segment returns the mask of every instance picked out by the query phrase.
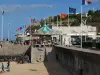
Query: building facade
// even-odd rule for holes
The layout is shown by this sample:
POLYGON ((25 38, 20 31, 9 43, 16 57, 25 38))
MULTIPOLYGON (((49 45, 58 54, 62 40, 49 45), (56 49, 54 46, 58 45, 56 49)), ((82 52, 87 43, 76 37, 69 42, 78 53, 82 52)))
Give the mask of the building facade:
POLYGON ((52 35, 52 39, 54 39, 54 38, 59 40, 63 42, 60 42, 60 44, 64 44, 67 45, 72 44, 69 42, 72 42, 70 41, 76 37, 80 37, 82 36, 86 37, 84 36, 90 37, 94 39, 96 39, 96 27, 88 26, 89 25, 85 26, 82 26, 82 29, 81 26, 77 26, 69 27, 64 26, 56 27, 58 26, 53 26, 52 29, 56 31, 60 31, 60 34, 58 34, 52 35))

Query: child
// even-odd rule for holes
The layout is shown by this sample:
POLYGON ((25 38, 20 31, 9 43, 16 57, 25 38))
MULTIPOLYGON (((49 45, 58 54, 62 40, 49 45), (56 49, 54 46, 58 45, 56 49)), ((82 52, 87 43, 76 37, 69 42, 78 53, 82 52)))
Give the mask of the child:
POLYGON ((2 72, 4 72, 4 64, 2 62, 2 72))

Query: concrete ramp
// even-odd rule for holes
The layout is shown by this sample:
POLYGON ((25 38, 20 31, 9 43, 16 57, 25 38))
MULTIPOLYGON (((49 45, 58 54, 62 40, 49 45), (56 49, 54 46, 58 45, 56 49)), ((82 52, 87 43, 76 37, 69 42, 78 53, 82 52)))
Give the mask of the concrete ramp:
POLYGON ((44 50, 46 49, 42 48, 33 48, 32 46, 31 51, 31 63, 35 63, 42 62, 44 59, 44 50))

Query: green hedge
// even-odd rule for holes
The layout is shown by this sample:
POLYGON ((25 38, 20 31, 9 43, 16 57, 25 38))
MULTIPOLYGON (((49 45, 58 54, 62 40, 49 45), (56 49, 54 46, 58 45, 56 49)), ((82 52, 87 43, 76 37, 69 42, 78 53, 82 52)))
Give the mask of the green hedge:
POLYGON ((89 48, 93 46, 93 42, 82 42, 82 47, 87 48, 89 48))
POLYGON ((100 42, 95 43, 97 42, 83 42, 82 44, 83 48, 90 48, 95 47, 99 49, 100 49, 100 42))
POLYGON ((100 42, 99 42, 97 43, 96 44, 96 48, 100 48, 100 42))

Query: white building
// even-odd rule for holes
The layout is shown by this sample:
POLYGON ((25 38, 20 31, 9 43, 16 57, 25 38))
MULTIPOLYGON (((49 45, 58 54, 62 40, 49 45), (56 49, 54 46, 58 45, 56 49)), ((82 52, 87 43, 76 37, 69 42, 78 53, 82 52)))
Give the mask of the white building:
POLYGON ((89 25, 86 26, 82 26, 82 30, 81 31, 81 26, 75 26, 71 27, 61 26, 63 27, 59 26, 61 27, 53 26, 52 29, 56 31, 60 31, 60 33, 58 34, 52 35, 52 39, 53 38, 59 39, 61 40, 62 38, 62 43, 66 45, 69 45, 71 41, 72 36, 82 36, 80 35, 85 36, 86 36, 90 37, 94 39, 96 39, 96 27, 88 26, 89 25), (60 38, 59 37, 59 35, 62 35, 62 37, 60 38))
POLYGON ((21 42, 27 41, 39 38, 40 37, 34 36, 30 36, 30 34, 29 33, 25 34, 20 33, 15 35, 16 36, 16 40, 20 43, 21 42))

